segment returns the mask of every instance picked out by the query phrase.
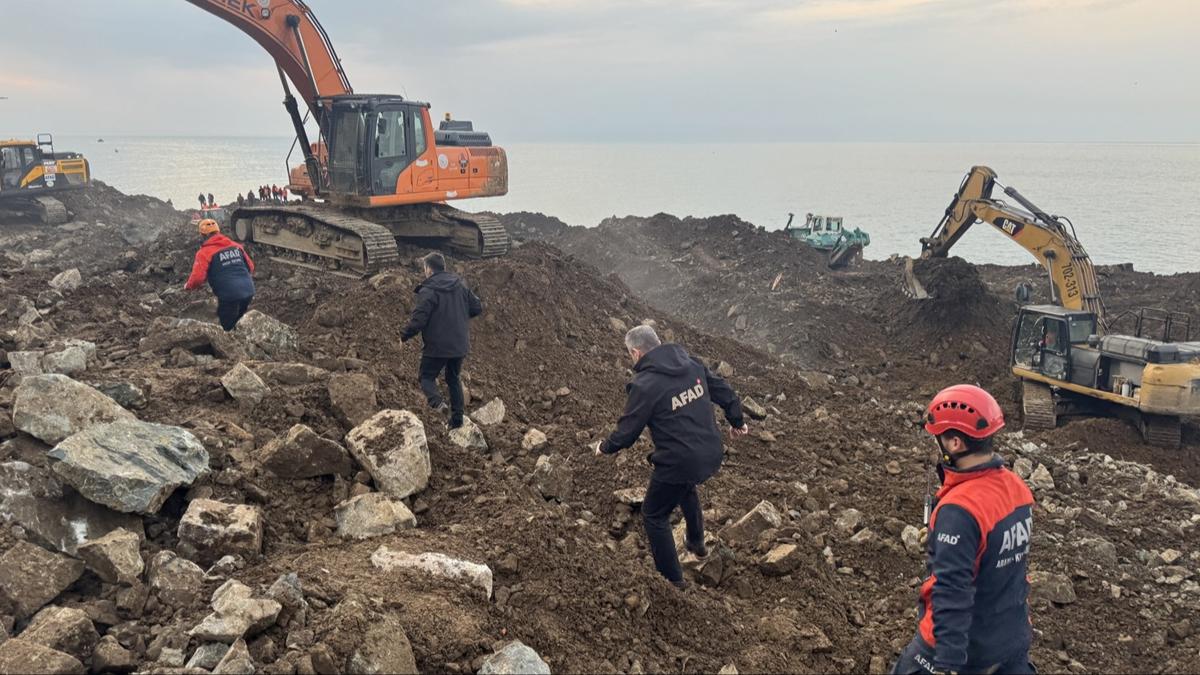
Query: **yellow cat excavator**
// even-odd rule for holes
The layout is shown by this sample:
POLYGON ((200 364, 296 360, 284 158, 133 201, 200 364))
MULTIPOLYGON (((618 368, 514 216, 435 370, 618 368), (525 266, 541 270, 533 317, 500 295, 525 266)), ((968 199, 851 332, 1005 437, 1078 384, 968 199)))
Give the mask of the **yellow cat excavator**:
MULTIPOLYGON (((1026 429, 1054 428, 1060 414, 1117 414, 1133 418, 1150 444, 1178 449, 1181 439, 1181 417, 1200 416, 1200 342, 1190 342, 1190 316, 1169 310, 1145 309, 1123 314, 1110 320, 1106 315, 1094 266, 1076 237, 1070 219, 1045 213, 1011 186, 1002 191, 1024 209, 1017 208, 991 196, 998 184, 994 170, 978 165, 970 170, 931 237, 921 239, 923 258, 946 257, 954 244, 977 222, 986 222, 1031 253, 1048 272, 1053 305, 1024 305, 1019 311, 1011 338, 1011 368, 1022 384, 1022 407, 1026 429), (1134 323, 1134 334, 1113 334, 1111 328, 1128 321, 1134 323)), ((904 272, 911 296, 929 296, 913 274, 910 260, 904 272)))
POLYGON ((328 36, 309 7, 299 0, 186 0, 191 4, 225 21, 252 37, 275 61, 284 94, 284 102, 305 162, 291 171, 289 189, 305 198, 300 204, 273 204, 238 207, 230 216, 234 237, 257 245, 282 262, 354 276, 368 275, 398 259, 397 239, 444 247, 473 258, 505 255, 511 245, 504 227, 492 216, 468 213, 445 204, 450 200, 506 194, 508 181, 506 154, 485 133, 474 130, 470 122, 445 119, 435 130, 427 104, 396 95, 355 93, 328 36), (317 142, 311 144, 292 85, 319 130, 317 142))
POLYGON ((68 212, 65 206, 51 195, 67 190, 79 189, 87 186, 91 182, 90 165, 82 155, 72 152, 55 152, 51 134, 38 134, 36 141, 18 139, 0 140, 0 211, 25 213, 30 212, 45 224, 60 224, 68 222, 68 212))

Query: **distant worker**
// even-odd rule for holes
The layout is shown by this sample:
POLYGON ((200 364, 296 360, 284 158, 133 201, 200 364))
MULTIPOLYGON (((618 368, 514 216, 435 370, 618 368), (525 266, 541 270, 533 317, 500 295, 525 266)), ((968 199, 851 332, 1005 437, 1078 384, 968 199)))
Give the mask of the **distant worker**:
POLYGON ((401 341, 406 342, 421 333, 423 345, 419 374, 421 387, 430 408, 449 416, 449 429, 456 429, 463 425, 464 399, 460 377, 462 364, 469 351, 469 320, 482 314, 482 306, 478 297, 468 289, 460 277, 446 270, 443 254, 435 252, 422 257, 425 279, 416 287, 417 301, 410 320, 401 335, 401 341), (437 379, 444 370, 450 402, 448 407, 438 391, 437 379))
POLYGON ((717 472, 723 461, 722 440, 712 410, 713 403, 723 408, 731 437, 748 434, 740 399, 728 383, 677 344, 663 344, 651 326, 634 327, 625 335, 625 346, 633 363, 635 375, 627 387, 627 405, 614 433, 591 446, 595 454, 614 454, 633 445, 648 425, 655 450, 647 458, 654 468, 641 508, 649 546, 657 571, 676 587, 687 588, 672 534, 670 518, 676 507, 681 508, 686 525, 685 548, 701 559, 708 554, 704 539, 704 523, 697 487, 717 472))
POLYGON ((259 186, 258 193, 260 201, 266 201, 265 186, 259 186))
POLYGON ((202 211, 206 205, 205 196, 202 192, 198 196, 199 206, 202 211))
POLYGON ((238 206, 244 206, 245 204, 245 198, 239 193, 237 196, 237 202, 238 206))
POLYGON ((279 189, 277 185, 273 184, 272 183, 271 190, 272 197, 275 202, 279 202, 279 189))
POLYGON ((207 202, 210 208, 214 208, 216 203, 214 197, 212 193, 208 193, 207 198, 208 196, 208 202, 207 202))
POLYGON ((1028 562, 1034 498, 1024 481, 1006 467, 1003 458, 993 452, 994 435, 1005 426, 1002 408, 987 391, 972 385, 956 385, 938 392, 927 409, 925 429, 938 440, 940 462, 937 469, 943 485, 928 505, 927 565, 929 576, 920 587, 918 608, 919 624, 917 635, 902 652, 892 673, 1036 673, 1029 659, 1031 632, 1028 604, 1028 562))
POLYGON ((286 185, 281 188, 281 194, 283 202, 287 202, 289 198, 287 185, 286 185))
POLYGON ((212 219, 202 219, 198 225, 199 233, 206 239, 195 256, 191 273, 185 284, 185 290, 198 290, 207 281, 218 301, 217 314, 220 324, 225 331, 232 331, 247 310, 255 294, 255 285, 253 281, 254 263, 241 245, 220 233, 218 222, 212 219))
POLYGON ((246 201, 251 204, 254 204, 255 202, 253 191, 248 191, 246 195, 246 201))

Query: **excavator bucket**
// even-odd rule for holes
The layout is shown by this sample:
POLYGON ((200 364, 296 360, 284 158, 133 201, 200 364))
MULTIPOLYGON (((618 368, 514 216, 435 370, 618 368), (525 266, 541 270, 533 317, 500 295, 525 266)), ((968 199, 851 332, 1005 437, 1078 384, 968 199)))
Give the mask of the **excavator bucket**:
POLYGON ((906 295, 911 298, 917 300, 927 300, 931 297, 914 273, 914 262, 913 258, 907 256, 904 258, 903 271, 904 285, 903 289, 906 295))

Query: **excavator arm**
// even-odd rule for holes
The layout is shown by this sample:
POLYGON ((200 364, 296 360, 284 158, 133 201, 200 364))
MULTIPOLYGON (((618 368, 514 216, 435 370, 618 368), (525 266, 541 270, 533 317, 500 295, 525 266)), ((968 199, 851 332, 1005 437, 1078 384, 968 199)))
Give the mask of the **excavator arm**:
POLYGON ((1054 303, 1070 309, 1092 312, 1103 326, 1105 314, 1095 270, 1089 256, 1074 235, 1068 221, 1044 212, 1010 186, 1003 191, 1029 211, 1015 208, 990 196, 997 185, 995 173, 989 167, 975 166, 967 175, 931 237, 921 239, 923 258, 946 257, 955 243, 977 222, 986 222, 1031 253, 1048 272, 1054 303))

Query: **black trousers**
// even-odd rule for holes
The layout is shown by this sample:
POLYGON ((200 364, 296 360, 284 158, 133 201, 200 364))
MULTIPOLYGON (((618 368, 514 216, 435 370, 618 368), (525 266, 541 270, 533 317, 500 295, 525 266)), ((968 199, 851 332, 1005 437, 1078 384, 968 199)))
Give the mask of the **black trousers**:
POLYGON ((686 525, 686 541, 697 546, 704 540, 704 523, 696 485, 691 483, 679 484, 662 482, 652 477, 642 505, 642 513, 649 546, 657 571, 670 581, 677 582, 684 579, 673 537, 670 521, 670 516, 677 507, 681 508, 686 525))
POLYGON ((226 300, 218 299, 217 316, 220 324, 226 332, 231 331, 235 328, 238 322, 247 311, 253 299, 253 295, 252 297, 240 300, 226 300))
MULTIPOLYGON (((933 667, 934 649, 928 646, 918 634, 902 651, 892 671, 893 675, 931 674, 935 672, 933 667)), ((1030 674, 1036 675, 1036 668, 1029 659, 1028 650, 1010 656, 1004 663, 982 665, 968 664, 962 673, 983 673, 987 675, 1030 674)))
POLYGON ((464 411, 464 398, 460 376, 464 358, 443 358, 423 356, 420 363, 420 385, 430 407, 438 407, 444 402, 437 385, 437 378, 444 370, 446 383, 449 394, 451 413, 451 425, 462 423, 464 411))

